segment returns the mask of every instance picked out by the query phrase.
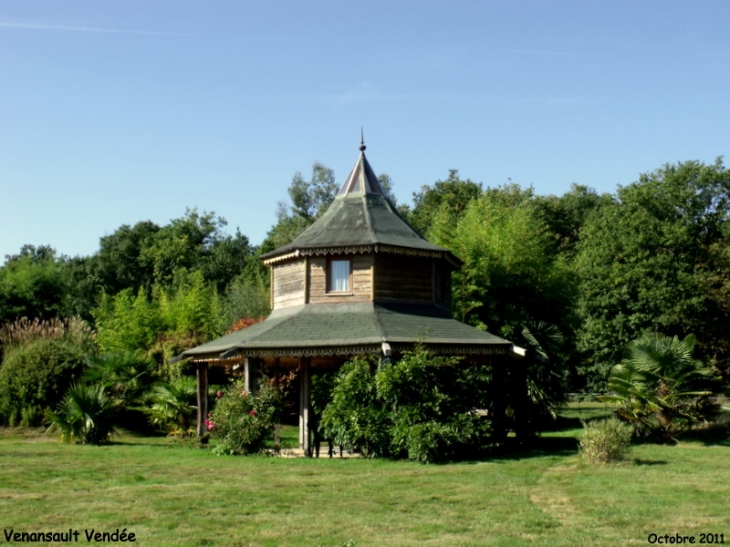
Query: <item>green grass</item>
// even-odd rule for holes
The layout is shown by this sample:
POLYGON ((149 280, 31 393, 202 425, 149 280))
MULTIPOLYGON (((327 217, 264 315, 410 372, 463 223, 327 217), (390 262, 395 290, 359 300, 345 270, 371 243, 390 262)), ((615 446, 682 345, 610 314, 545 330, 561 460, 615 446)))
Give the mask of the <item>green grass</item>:
POLYGON ((295 459, 260 457, 215 457, 208 450, 173 447, 167 439, 125 436, 104 447, 64 445, 47 436, 0 429, 0 527, 24 532, 96 529, 109 532, 121 527, 136 534, 137 545, 302 546, 578 546, 648 545, 649 533, 693 535, 699 543, 699 533, 723 533, 730 544, 730 470, 730 444, 716 439, 710 443, 684 442, 677 446, 638 445, 632 449, 631 462, 610 466, 584 466, 576 452, 575 429, 548 434, 535 450, 499 455, 488 461, 431 466, 412 463, 357 459, 295 459))

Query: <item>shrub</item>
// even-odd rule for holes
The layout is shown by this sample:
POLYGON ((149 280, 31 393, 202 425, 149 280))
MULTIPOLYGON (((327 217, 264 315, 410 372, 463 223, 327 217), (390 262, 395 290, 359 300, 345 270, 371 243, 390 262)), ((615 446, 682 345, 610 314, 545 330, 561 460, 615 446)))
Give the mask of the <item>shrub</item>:
POLYGON ((261 386, 255 395, 245 391, 245 381, 241 378, 230 385, 225 392, 220 392, 216 404, 207 421, 207 426, 212 435, 218 442, 213 452, 219 455, 241 455, 257 453, 263 449, 265 441, 273 432, 275 424, 279 422, 281 410, 281 398, 276 390, 266 385, 261 386))
POLYGON ((82 347, 64 338, 37 338, 6 353, 3 363, 0 367, 0 418, 9 425, 36 426, 41 424, 44 411, 54 407, 61 401, 66 390, 82 373, 85 367, 86 353, 82 347))
POLYGON ((46 411, 46 417, 52 423, 48 431, 61 430, 61 441, 68 443, 91 444, 100 444, 108 442, 110 436, 114 431, 114 420, 115 414, 112 400, 108 397, 104 388, 100 385, 74 384, 66 393, 56 412, 46 411))
POLYGON ((483 408, 486 403, 484 399, 486 376, 481 368, 475 365, 464 366, 458 358, 437 356, 422 347, 405 353, 400 361, 393 365, 385 365, 377 374, 378 392, 391 410, 392 430, 391 448, 394 455, 407 454, 407 458, 424 463, 429 463, 469 457, 477 454, 486 442, 490 429, 489 421, 475 412, 475 408, 483 408))
POLYGON ((602 464, 621 461, 625 459, 629 449, 633 430, 632 426, 614 417, 608 419, 586 423, 585 428, 580 440, 580 450, 584 459, 590 463, 597 464, 602 464))
POLYGON ((324 435, 338 444, 359 447, 366 456, 381 456, 404 457, 424 463, 474 457, 486 446, 491 422, 474 411, 478 408, 485 408, 488 376, 482 366, 462 366, 460 359, 436 356, 421 346, 412 351, 408 352, 395 364, 383 363, 377 368, 373 362, 359 357, 344 365, 335 379, 331 400, 324 411, 321 424, 324 435))
POLYGON ((324 410, 321 421, 321 428, 325 438, 332 439, 336 445, 359 448, 366 457, 389 455, 390 431, 392 424, 384 403, 378 396, 375 378, 375 365, 370 361, 360 356, 344 364, 336 377, 331 393, 331 400, 324 410))

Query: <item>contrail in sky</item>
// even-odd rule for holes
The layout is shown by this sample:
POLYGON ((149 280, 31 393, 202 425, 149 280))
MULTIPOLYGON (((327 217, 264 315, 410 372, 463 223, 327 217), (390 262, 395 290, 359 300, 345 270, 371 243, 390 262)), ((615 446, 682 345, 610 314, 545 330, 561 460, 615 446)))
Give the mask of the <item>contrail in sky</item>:
POLYGON ((55 31, 78 32, 96 33, 121 34, 163 35, 176 36, 192 36, 192 34, 160 31, 148 31, 126 30, 86 27, 46 24, 5 22, 0 21, 0 27, 7 28, 30 30, 42 30, 55 31))

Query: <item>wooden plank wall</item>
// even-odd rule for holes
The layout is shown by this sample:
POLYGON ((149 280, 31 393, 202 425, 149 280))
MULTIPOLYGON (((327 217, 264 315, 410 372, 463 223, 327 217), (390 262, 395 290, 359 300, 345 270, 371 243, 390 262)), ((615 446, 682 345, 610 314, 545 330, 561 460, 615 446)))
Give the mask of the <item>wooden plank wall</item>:
POLYGON ((309 303, 348 303, 367 302, 371 300, 372 275, 371 268, 373 260, 371 255, 357 255, 352 257, 352 289, 351 294, 328 294, 326 285, 327 277, 326 273, 327 263, 327 257, 313 257, 309 259, 310 267, 309 274, 309 303))
POLYGON ((305 260, 302 259, 273 266, 273 308, 277 309, 289 307, 305 303, 305 260))
POLYGON ((433 303, 433 276, 432 259, 428 258, 389 254, 376 255, 375 264, 375 274, 374 297, 375 301, 399 301, 433 303))

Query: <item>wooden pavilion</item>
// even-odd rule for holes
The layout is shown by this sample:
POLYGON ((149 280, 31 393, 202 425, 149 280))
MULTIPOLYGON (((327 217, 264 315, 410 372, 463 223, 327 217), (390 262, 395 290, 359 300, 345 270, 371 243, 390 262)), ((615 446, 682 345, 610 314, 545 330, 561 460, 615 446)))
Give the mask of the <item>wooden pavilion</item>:
MULTIPOLYGON (((207 411, 207 371, 210 364, 237 364, 242 367, 248 383, 255 368, 263 363, 284 368, 297 368, 300 380, 300 445, 305 454, 311 454, 309 389, 312 370, 337 367, 355 355, 395 356, 421 342, 434 353, 467 356, 471 360, 490 360, 496 384, 524 357, 526 352, 507 340, 457 321, 451 314, 451 273, 461 265, 460 260, 449 251, 427 241, 406 222, 387 198, 365 155, 365 146, 361 142, 359 158, 333 202, 321 217, 291 243, 262 256, 263 263, 270 268, 272 313, 262 322, 184 352, 178 357, 191 359, 197 366, 198 390, 198 435, 204 434, 207 411)), ((497 395, 504 402, 504 393, 497 395)))

